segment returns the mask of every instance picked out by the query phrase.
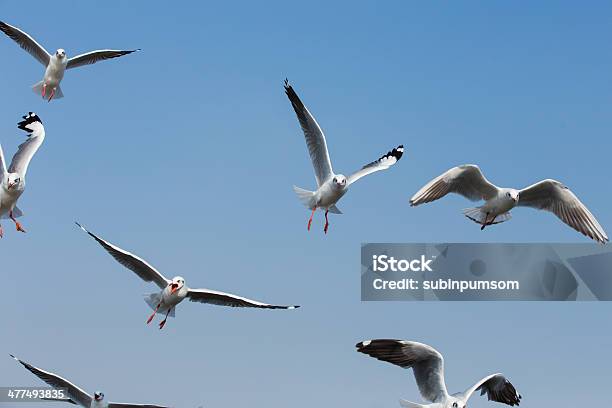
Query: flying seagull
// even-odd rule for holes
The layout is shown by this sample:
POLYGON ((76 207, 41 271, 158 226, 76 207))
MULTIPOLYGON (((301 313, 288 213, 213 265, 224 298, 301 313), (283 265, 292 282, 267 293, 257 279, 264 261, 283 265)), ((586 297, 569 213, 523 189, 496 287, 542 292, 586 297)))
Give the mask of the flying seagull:
POLYGON ((350 185, 364 176, 378 171, 387 169, 399 161, 404 151, 403 145, 398 146, 375 161, 366 165, 359 170, 348 176, 334 173, 331 163, 324 134, 315 119, 302 102, 289 82, 285 80, 285 91, 294 109, 304 133, 311 160, 314 168, 317 185, 317 191, 310 191, 294 186, 294 190, 302 203, 312 211, 308 223, 307 229, 310 230, 314 214, 317 209, 325 210, 325 220, 324 232, 327 233, 329 225, 328 213, 343 214, 335 204, 346 194, 350 185))
POLYGON ((62 399, 57 399, 45 398, 45 400, 67 402, 75 405, 79 405, 86 408, 165 408, 167 407, 156 405, 144 404, 117 403, 104 401, 104 394, 101 392, 95 392, 92 396, 79 387, 73 384, 69 381, 55 374, 33 366, 26 362, 19 359, 12 355, 9 355, 39 378, 53 388, 65 390, 66 398, 62 399))
POLYGON ((442 355, 436 350, 428 345, 416 342, 401 340, 378 339, 356 343, 357 351, 404 368, 412 368, 421 396, 432 404, 423 405, 403 400, 399 404, 406 408, 467 408, 467 402, 474 392, 479 391, 481 395, 487 394, 488 400, 503 403, 510 406, 518 406, 522 398, 517 392, 514 386, 500 373, 487 376, 463 392, 449 395, 445 385, 444 370, 444 361, 442 355))
MULTIPOLYGON (((30 161, 43 142, 45 135, 45 130, 41 120, 35 113, 29 112, 18 124, 18 128, 28 132, 27 140, 18 147, 18 150, 14 156, 10 165, 7 169, 1 145, 0 148, 0 218, 9 218, 15 223, 17 231, 26 232, 16 218, 23 215, 22 211, 15 205, 25 189, 25 177, 30 161)), ((4 237, 1 224, 0 227, 0 238, 4 237)))
POLYGON ((146 295, 145 302, 154 310, 147 320, 147 325, 152 321, 156 313, 165 314, 165 318, 158 325, 161 330, 164 326, 168 316, 174 317, 176 306, 186 298, 193 302, 208 303, 222 306, 273 309, 294 309, 300 306, 282 306, 268 304, 227 293, 206 289, 193 289, 186 286, 184 278, 177 276, 170 280, 165 277, 158 271, 144 260, 96 236, 77 223, 79 227, 94 239, 118 262, 138 275, 141 279, 147 282, 155 282, 162 292, 146 295))
POLYGON ((32 89, 43 98, 47 98, 49 102, 53 99, 58 99, 64 96, 59 85, 64 76, 65 70, 92 64, 100 61, 118 57, 129 54, 140 50, 114 50, 108 49, 92 51, 69 58, 64 49, 57 49, 54 55, 51 55, 28 34, 16 27, 0 21, 0 30, 3 32, 37 60, 46 67, 43 80, 33 85, 32 89))
POLYGON ((543 180, 521 190, 510 188, 500 188, 488 181, 476 165, 469 164, 455 167, 432 180, 417 192, 410 200, 411 206, 415 206, 442 198, 449 193, 457 193, 473 201, 484 200, 484 204, 479 207, 465 209, 463 212, 465 216, 481 225, 481 230, 487 226, 504 222, 511 218, 510 210, 517 206, 525 206, 549 211, 553 213, 565 223, 579 232, 601 243, 606 243, 609 239, 602 227, 588 209, 569 188, 558 181, 550 179, 543 180))

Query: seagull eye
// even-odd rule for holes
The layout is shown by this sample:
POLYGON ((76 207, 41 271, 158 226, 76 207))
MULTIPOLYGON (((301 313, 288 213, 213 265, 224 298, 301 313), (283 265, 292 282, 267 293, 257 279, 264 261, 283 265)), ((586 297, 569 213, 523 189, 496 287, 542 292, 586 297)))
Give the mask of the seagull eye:
POLYGON ((452 408, 457 408, 458 406, 458 405, 455 401, 452 406, 454 407, 452 408))

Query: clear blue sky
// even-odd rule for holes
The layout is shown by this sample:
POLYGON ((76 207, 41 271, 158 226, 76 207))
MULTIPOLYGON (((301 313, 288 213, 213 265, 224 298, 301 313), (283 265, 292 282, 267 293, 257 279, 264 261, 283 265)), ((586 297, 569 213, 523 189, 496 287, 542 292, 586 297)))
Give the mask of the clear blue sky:
MULTIPOLYGON (((487 373, 504 371, 524 395, 524 407, 595 405, 608 385, 611 351, 610 304, 450 303, 360 303, 359 252, 361 242, 587 242, 585 238, 550 215, 520 208, 509 222, 482 231, 459 212, 469 204, 457 196, 426 206, 410 209, 407 199, 430 178, 457 164, 476 163, 500 186, 522 187, 544 178, 555 178, 569 185, 611 233, 609 180, 612 91, 612 5, 608 2, 547 1, 535 3, 495 1, 429 2, 212 2, 53 2, 0 1, 0 19, 25 29, 49 49, 65 48, 70 56, 96 48, 143 48, 141 53, 68 72, 62 86, 65 98, 47 105, 28 89, 42 77, 44 68, 7 38, 1 37, 0 141, 9 157, 24 138, 15 125, 24 111, 37 111, 45 123, 48 137, 32 163, 20 205, 27 234, 19 234, 4 220, 5 238, 0 242, 3 326, 0 365, 0 385, 40 385, 39 381, 9 358, 8 352, 64 375, 91 391, 101 389, 110 400, 172 404, 181 407, 396 407, 398 398, 420 401, 411 373, 354 352, 357 340, 382 337, 415 339, 435 346, 447 356, 447 385, 455 393, 487 373), (302 133, 281 84, 287 76, 326 132, 335 170, 349 173, 402 142, 407 153, 394 169, 360 180, 338 205, 346 214, 331 217, 330 234, 323 235, 321 213, 307 234, 307 215, 290 186, 315 187, 302 133), (297 311, 238 310, 185 302, 163 332, 144 324, 149 310, 140 295, 156 290, 116 263, 73 224, 76 219, 102 236, 148 259, 167 276, 184 275, 188 285, 224 290, 270 302, 302 304, 297 311)), ((472 408, 492 406, 482 397, 469 401, 472 408)))

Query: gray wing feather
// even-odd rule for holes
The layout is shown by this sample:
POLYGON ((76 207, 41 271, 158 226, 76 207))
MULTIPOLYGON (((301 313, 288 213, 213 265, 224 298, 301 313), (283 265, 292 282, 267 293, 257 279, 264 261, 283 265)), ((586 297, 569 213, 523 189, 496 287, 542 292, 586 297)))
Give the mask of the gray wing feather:
POLYGON ((19 146, 17 151, 13 157, 8 171, 11 173, 18 173, 24 178, 31 160, 34 155, 43 142, 44 137, 40 135, 35 135, 33 134, 28 136, 27 140, 21 144, 19 146))
POLYGON ((463 398, 465 402, 471 397, 474 392, 479 390, 481 395, 487 395, 488 400, 503 403, 510 406, 519 406, 522 398, 513 385, 513 384, 508 381, 503 374, 499 373, 490 375, 482 379, 459 396, 463 398))
POLYGON ((569 188, 555 180, 548 179, 539 182, 519 191, 519 206, 527 206, 552 212, 565 223, 579 232, 599 242, 604 243, 609 240, 604 230, 596 219, 588 209, 569 188))
POLYGON ((18 28, 10 25, 1 21, 0 22, 0 30, 17 43, 21 48, 25 50, 42 64, 46 67, 49 63, 50 59, 50 54, 29 35, 18 28))
POLYGON ((324 134, 317 122, 302 102, 292 87, 285 79, 285 91, 290 101, 297 116, 306 139, 309 154, 313 165, 318 186, 320 186, 333 176, 333 172, 324 134))
POLYGON ((359 179, 365 176, 375 172, 387 169, 398 162, 401 158, 405 149, 402 144, 387 153, 376 160, 364 166, 359 170, 348 177, 348 183, 349 185, 353 183, 359 179))
POLYGON ((1 144, 0 147, 0 186, 4 183, 5 179, 8 175, 6 164, 4 156, 4 154, 1 144))
POLYGON ((223 306, 238 307, 262 308, 269 309, 294 309, 300 306, 285 306, 268 304, 242 297, 227 293, 205 289, 189 289, 188 295, 187 295, 190 301, 204 303, 219 305, 223 306))
POLYGON ((84 407, 89 408, 91 403, 92 398, 84 391, 67 380, 57 375, 33 366, 26 362, 19 359, 12 355, 10 356, 21 364, 27 369, 46 383, 55 388, 65 388, 67 393, 71 400, 72 400, 84 407))
POLYGON ((415 206, 442 198, 449 193, 457 193, 473 201, 482 200, 487 200, 495 197, 498 191, 498 187, 488 181, 484 176, 478 166, 469 164, 455 167, 437 177, 428 183, 415 194, 410 200, 410 205, 415 206))
POLYGON ((143 280, 147 282, 153 282, 163 289, 171 282, 162 275, 162 274, 141 258, 110 243, 100 238, 86 229, 78 223, 76 223, 79 227, 93 238, 118 262, 138 275, 143 280))
POLYGON ((78 55, 69 59, 67 65, 66 69, 76 68, 81 66, 93 64, 98 62, 104 60, 115 58, 133 53, 140 50, 138 49, 134 50, 98 50, 78 55))
POLYGON ((444 363, 442 355, 433 348, 427 345, 415 342, 401 340, 385 339, 380 339, 361 342, 356 345, 357 351, 404 368, 412 368, 418 387, 423 398, 434 403, 444 398, 448 395, 444 379, 444 363))

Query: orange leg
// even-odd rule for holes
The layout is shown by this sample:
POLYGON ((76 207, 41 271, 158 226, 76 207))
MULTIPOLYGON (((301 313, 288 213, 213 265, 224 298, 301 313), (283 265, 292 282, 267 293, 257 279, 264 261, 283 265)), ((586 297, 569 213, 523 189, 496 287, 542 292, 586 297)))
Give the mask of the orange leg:
POLYGON ((168 316, 172 309, 169 309, 166 314, 165 318, 160 322, 159 327, 160 331, 165 326, 168 316))
POLYGON ((13 215, 13 211, 10 211, 9 214, 10 219, 15 223, 17 231, 25 233, 26 232, 23 228, 21 224, 15 219, 13 215))
POLYGON ((46 86, 48 85, 44 84, 43 83, 42 92, 42 97, 44 98, 46 94, 46 86))
POLYGON ((151 314, 146 323, 149 324, 150 324, 158 310, 161 304, 158 304, 155 309, 153 313, 151 314))
POLYGON ((308 222, 308 226, 307 227, 308 231, 310 231, 311 226, 314 214, 315 214, 317 208, 315 206, 312 211, 311 215, 308 222))
POLYGON ((324 233, 326 234, 328 231, 329 226, 328 215, 328 210, 326 210, 325 215, 325 220, 324 233))
POLYGON ((1 225, 0 226, 0 238, 3 238, 3 229, 1 225))
POLYGON ((48 99, 48 102, 50 102, 53 98, 55 94, 56 91, 54 87, 54 90, 53 88, 48 99))

